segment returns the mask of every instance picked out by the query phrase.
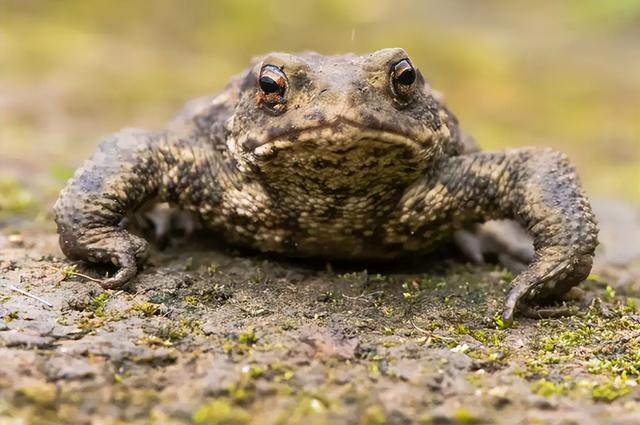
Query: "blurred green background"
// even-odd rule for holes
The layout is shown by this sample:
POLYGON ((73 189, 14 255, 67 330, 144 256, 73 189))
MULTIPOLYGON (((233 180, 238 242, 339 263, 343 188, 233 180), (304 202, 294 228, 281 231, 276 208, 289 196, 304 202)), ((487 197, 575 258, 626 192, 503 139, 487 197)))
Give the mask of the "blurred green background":
POLYGON ((590 195, 640 201, 640 0, 499 1, 339 0, 317 1, 287 0, 280 1, 238 0, 211 1, 73 0, 60 1, 0 0, 0 209, 6 225, 9 216, 36 217, 47 224, 48 207, 67 178, 104 135, 126 126, 159 128, 187 99, 214 92, 223 86, 229 77, 243 69, 251 56, 274 50, 316 50, 326 54, 350 51, 362 53, 389 46, 403 46, 433 85, 444 93, 452 110, 486 150, 531 145, 555 147, 568 153, 577 165, 590 195))

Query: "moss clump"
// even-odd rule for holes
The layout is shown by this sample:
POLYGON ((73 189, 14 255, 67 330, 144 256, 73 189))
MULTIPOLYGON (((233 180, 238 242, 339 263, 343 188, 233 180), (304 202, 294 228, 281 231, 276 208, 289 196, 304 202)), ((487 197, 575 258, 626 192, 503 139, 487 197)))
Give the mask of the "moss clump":
POLYGON ((255 329, 253 327, 249 327, 243 332, 238 335, 238 342, 242 344, 252 345, 256 343, 258 339, 255 333, 255 329))
POLYGON ((67 265, 61 269, 62 281, 67 280, 76 275, 77 271, 77 266, 75 265, 67 265))
POLYGON ((239 334, 232 334, 223 341, 223 348, 227 353, 241 355, 249 353, 258 340, 253 327, 250 327, 239 334))
POLYGON ((109 296, 106 292, 102 292, 96 297, 91 300, 90 306, 95 316, 100 318, 105 316, 105 308, 107 300, 108 300, 109 296))
POLYGON ((160 313, 161 309, 160 305, 148 302, 145 302, 140 304, 133 306, 132 310, 142 313, 145 317, 149 317, 154 316, 160 313))
POLYGON ((12 311, 8 313, 3 317, 4 321, 8 323, 14 320, 19 318, 19 313, 16 311, 12 311))
POLYGON ((382 425, 386 424, 386 420, 383 409, 378 405, 371 405, 365 409, 359 420, 359 425, 382 425))
POLYGON ((448 330, 452 333, 460 335, 467 335, 472 337, 476 340, 484 345, 493 346, 499 346, 504 338, 506 334, 501 332, 484 330, 478 329, 472 329, 462 323, 453 327, 448 330))
POLYGON ((234 406, 227 399, 214 399, 198 408, 192 415, 192 420, 195 424, 210 425, 241 425, 249 423, 252 417, 244 409, 234 406))
POLYGON ((183 300, 184 302, 187 306, 196 307, 199 303, 198 298, 192 295, 187 295, 189 296, 185 296, 183 300))
POLYGON ((607 285, 605 289, 604 299, 608 302, 612 302, 614 299, 616 294, 614 289, 609 285, 607 285))
POLYGON ((184 296, 183 300, 184 304, 192 310, 196 307, 208 304, 212 304, 219 305, 223 304, 228 300, 232 298, 233 294, 229 289, 216 282, 213 286, 202 289, 188 295, 184 296))
POLYGON ((417 281, 413 280, 411 281, 405 282, 401 285, 403 290, 402 295, 405 301, 410 304, 415 304, 418 300, 421 290, 420 284, 417 281))
POLYGON ((178 326, 164 326, 160 328, 155 332, 155 336, 163 340, 168 341, 173 343, 182 339, 186 337, 189 333, 193 333, 197 334, 201 333, 201 322, 197 320, 188 320, 182 319, 178 326))
POLYGON ((513 327, 515 322, 509 323, 508 323, 503 320, 502 315, 498 312, 496 312, 493 317, 493 321, 497 328, 502 330, 507 329, 511 327, 513 327))
POLYGON ((537 348, 542 352, 553 352, 571 354, 574 348, 588 346, 600 338, 598 334, 591 323, 577 323, 576 321, 574 329, 564 331, 541 339, 537 344, 537 348))
POLYGON ((478 424, 482 421, 469 410, 463 407, 460 407, 453 412, 452 417, 455 423, 460 424, 478 424))
POLYGON ((137 345, 143 345, 151 347, 170 347, 174 344, 168 339, 164 340, 154 335, 142 335, 136 342, 137 345))
POLYGON ((593 400, 597 401, 601 401, 610 402, 627 394, 630 392, 630 388, 628 384, 619 379, 617 379, 612 382, 608 382, 600 384, 596 384, 592 387, 591 392, 591 396, 593 400))
POLYGON ((558 383, 550 381, 544 378, 542 378, 534 382, 531 386, 531 391, 535 393, 544 397, 549 397, 555 395, 567 395, 572 386, 572 382, 567 380, 558 383))

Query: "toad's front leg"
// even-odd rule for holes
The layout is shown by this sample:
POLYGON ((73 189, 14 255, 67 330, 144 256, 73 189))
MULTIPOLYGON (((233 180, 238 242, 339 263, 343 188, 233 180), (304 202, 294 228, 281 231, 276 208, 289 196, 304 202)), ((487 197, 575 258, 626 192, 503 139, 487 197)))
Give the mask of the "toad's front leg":
POLYGON ((431 238, 449 230, 492 219, 513 219, 520 223, 534 238, 535 257, 531 264, 513 280, 506 298, 502 315, 504 321, 510 323, 518 306, 559 296, 565 293, 586 278, 591 269, 598 231, 590 205, 579 185, 575 171, 564 155, 549 149, 523 149, 496 153, 478 153, 451 158, 439 162, 424 180, 418 183, 405 193, 398 211, 398 218, 406 232, 431 238))
POLYGON ((195 140, 186 140, 174 137, 167 133, 154 134, 134 129, 127 129, 115 134, 101 143, 97 151, 75 174, 62 191, 54 207, 62 251, 70 258, 83 260, 95 263, 110 263, 118 267, 117 274, 101 283, 106 288, 115 288, 121 286, 137 273, 137 267, 145 258, 148 245, 145 240, 130 233, 123 226, 123 219, 149 200, 165 201, 183 206, 203 204, 213 205, 216 197, 215 161, 205 144, 195 140), (207 196, 206 202, 201 197, 207 196))

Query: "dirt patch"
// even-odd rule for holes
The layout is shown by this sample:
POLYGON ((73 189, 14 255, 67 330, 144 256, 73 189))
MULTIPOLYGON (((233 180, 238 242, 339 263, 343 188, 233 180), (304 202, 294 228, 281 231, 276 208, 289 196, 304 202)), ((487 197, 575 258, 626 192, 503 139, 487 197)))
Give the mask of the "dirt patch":
MULTIPOLYGON (((417 270, 411 265, 368 271, 358 267, 292 263, 205 247, 197 242, 182 248, 153 255, 151 263, 124 291, 105 291, 83 275, 100 277, 99 270, 76 266, 60 257, 55 234, 40 230, 24 231, 18 236, 0 235, 0 422, 4 424, 158 424, 245 424, 324 423, 397 424, 410 423, 637 424, 640 418, 640 316, 637 312, 640 269, 637 252, 616 263, 605 247, 593 276, 580 286, 592 303, 568 302, 578 313, 570 317, 544 320, 520 319, 513 329, 500 329, 491 317, 500 307, 511 274, 496 266, 473 267, 450 260, 431 259, 417 270), (11 285, 42 298, 52 306, 9 289, 11 285)), ((605 235, 638 232, 640 213, 630 206, 604 211, 605 235)), ((627 255, 639 246, 629 237, 627 255)))

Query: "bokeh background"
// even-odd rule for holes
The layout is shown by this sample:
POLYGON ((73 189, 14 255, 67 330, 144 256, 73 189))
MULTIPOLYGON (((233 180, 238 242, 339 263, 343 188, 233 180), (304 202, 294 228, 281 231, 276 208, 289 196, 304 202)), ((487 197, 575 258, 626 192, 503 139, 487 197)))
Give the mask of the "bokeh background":
POLYGON ((257 0, 142 0, 66 1, 0 0, 0 225, 18 226, 17 217, 50 226, 49 208, 61 186, 102 137, 124 126, 159 128, 188 99, 220 90, 230 76, 242 70, 252 56, 273 50, 316 50, 326 54, 350 51, 362 53, 389 46, 403 46, 435 87, 441 90, 466 129, 487 149, 533 145, 554 147, 568 153, 576 163, 589 193, 595 197, 620 198, 640 203, 640 0, 499 1, 447 0, 351 0, 347 1, 257 0))

